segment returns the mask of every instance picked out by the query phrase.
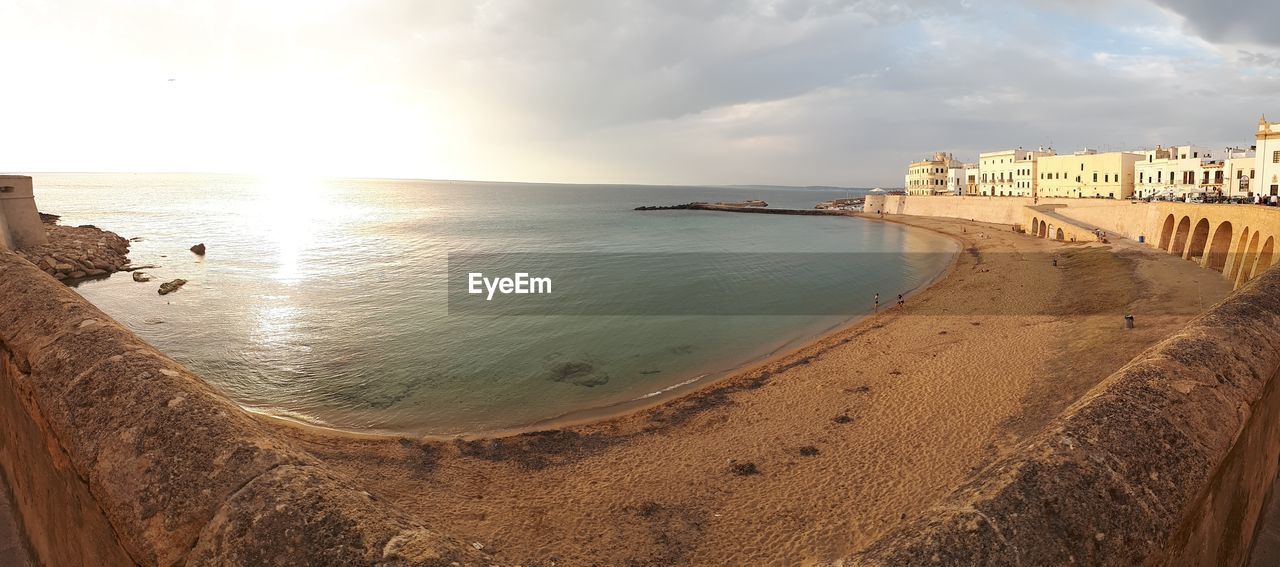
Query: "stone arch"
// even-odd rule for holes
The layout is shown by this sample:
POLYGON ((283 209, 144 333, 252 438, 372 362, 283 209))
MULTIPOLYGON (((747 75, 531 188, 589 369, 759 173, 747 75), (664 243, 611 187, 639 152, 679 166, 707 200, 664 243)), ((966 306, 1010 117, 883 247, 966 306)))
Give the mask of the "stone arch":
POLYGON ((1171 240, 1173 236, 1176 221, 1174 214, 1169 214, 1165 219, 1158 243, 1158 247, 1162 250, 1169 250, 1171 240))
POLYGON ((1242 265, 1242 270, 1236 285, 1242 284, 1251 279, 1254 273, 1254 267, 1256 263, 1260 241, 1260 233, 1255 232, 1252 236, 1248 245, 1242 265))
POLYGON ((1064 241, 1065 240, 1065 236, 1064 231, 1061 227, 1056 230, 1056 234, 1055 236, 1056 240, 1060 241, 1064 241))
POLYGON ((1046 237, 1048 231, 1047 227, 1047 223, 1041 219, 1037 236, 1042 237, 1046 237))
POLYGON ((1208 240, 1209 234, 1209 222, 1206 218, 1202 218, 1197 223, 1191 234, 1191 236, 1184 259, 1195 260, 1203 257, 1208 240))
POLYGON ((1205 261, 1205 267, 1218 271, 1223 273, 1230 251, 1230 246, 1234 235, 1232 224, 1228 221, 1223 221, 1217 227, 1208 243, 1205 261))
POLYGON ((1271 266, 1274 252, 1274 237, 1268 237, 1258 256, 1257 265, 1254 270, 1254 276, 1262 274, 1271 266))
POLYGON ((1031 220, 1030 227, 1030 233, 1035 235, 1038 230, 1038 222, 1039 224, 1038 218, 1033 216, 1031 220))
POLYGON ((1171 244, 1167 251, 1181 256, 1185 248, 1187 238, 1190 232, 1190 217, 1184 216, 1178 224, 1171 244))
POLYGON ((1245 227, 1239 238, 1234 252, 1231 258, 1231 268, 1227 274, 1228 279, 1235 282, 1238 276, 1242 271, 1242 266, 1244 261, 1246 250, 1250 235, 1249 227, 1245 227))

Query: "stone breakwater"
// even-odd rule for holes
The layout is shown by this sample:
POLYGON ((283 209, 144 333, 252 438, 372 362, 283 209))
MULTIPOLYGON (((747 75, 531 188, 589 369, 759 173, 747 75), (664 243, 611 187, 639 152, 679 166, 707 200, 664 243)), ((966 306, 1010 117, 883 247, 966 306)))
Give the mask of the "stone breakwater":
POLYGON ((103 276, 126 269, 128 264, 129 241, 115 233, 87 225, 76 227, 46 224, 47 243, 19 250, 16 253, 34 264, 43 271, 57 279, 67 281, 103 276))
POLYGON ((848 216, 856 214, 852 211, 825 209, 787 209, 767 208, 767 204, 729 204, 694 202, 682 204, 663 206, 643 206, 637 207, 632 210, 641 211, 674 210, 696 210, 784 215, 815 216, 848 216))

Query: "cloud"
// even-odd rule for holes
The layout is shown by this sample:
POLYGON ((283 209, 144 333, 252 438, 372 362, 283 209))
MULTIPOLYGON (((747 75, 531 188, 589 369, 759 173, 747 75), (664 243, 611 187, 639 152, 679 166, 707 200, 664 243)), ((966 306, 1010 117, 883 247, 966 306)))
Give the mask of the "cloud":
POLYGON ((1265 45, 1280 46, 1280 35, 1276 35, 1276 23, 1280 21, 1280 4, 1272 0, 1240 0, 1228 3, 1193 0, 1151 0, 1156 4, 1181 16, 1187 29, 1214 43, 1235 44, 1249 43, 1265 45))
POLYGON ((0 5, 0 20, 12 23, 0 41, 0 52, 31 54, 5 61, 27 81, 22 89, 0 90, 0 106, 25 110, 7 127, 24 135, 0 140, 1 166, 16 169, 234 170, 280 159, 345 175, 601 182, 899 185, 906 162, 940 149, 974 160, 979 152, 1018 146, 1121 147, 1191 141, 1206 145, 1247 142, 1258 113, 1271 111, 1277 87, 1276 56, 1266 44, 1224 47, 1212 42, 1248 35, 1233 28, 1214 33, 1190 8, 1153 9, 1145 0, 1092 1, 1067 5, 1048 1, 708 0, 625 2, 570 0, 306 2, 188 2, 156 6, 128 3, 108 8, 77 0, 0 5))

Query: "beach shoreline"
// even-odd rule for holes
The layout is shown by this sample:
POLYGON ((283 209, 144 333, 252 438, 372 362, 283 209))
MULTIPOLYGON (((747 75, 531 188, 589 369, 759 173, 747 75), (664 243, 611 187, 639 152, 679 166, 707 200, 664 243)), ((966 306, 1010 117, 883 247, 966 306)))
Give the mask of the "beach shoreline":
MULTIPOLYGON (((548 430, 574 428, 626 417, 631 414, 649 410, 745 376, 769 366, 797 357, 800 353, 839 334, 851 332, 859 326, 873 323, 875 318, 895 308, 887 293, 879 310, 860 313, 817 331, 793 338, 751 359, 665 386, 653 394, 617 402, 574 410, 515 427, 448 434, 440 434, 393 430, 348 428, 312 421, 262 408, 242 407, 254 415, 275 422, 302 428, 356 437, 393 439, 410 437, 424 441, 477 440, 511 437, 548 430)), ((948 264, 915 287, 902 291, 904 300, 915 300, 952 274, 965 247, 962 239, 944 232, 882 217, 850 212, 828 212, 823 216, 846 216, 865 221, 898 224, 909 230, 929 233, 931 237, 949 241, 954 244, 948 264)), ((730 213, 754 213, 759 211, 743 208, 717 207, 698 209, 730 213)), ((772 214, 791 214, 785 210, 773 209, 772 214)))
POLYGON ((1002 225, 913 216, 893 219, 950 233, 966 243, 950 274, 906 303, 751 370, 653 407, 586 424, 501 437, 437 440, 348 434, 276 421, 276 430, 362 488, 427 522, 451 525, 451 534, 481 544, 504 564, 785 564, 830 562, 858 551, 894 525, 926 509, 1028 437, 1137 354, 1164 339, 1231 291, 1222 275, 1156 251, 1037 239, 1002 225), (1139 327, 1125 330, 1119 313, 1138 312, 1139 327))

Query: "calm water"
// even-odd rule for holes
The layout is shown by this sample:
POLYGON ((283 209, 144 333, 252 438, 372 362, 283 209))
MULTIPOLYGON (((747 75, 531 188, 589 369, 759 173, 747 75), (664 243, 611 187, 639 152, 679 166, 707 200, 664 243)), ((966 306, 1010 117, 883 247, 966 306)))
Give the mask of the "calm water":
MULTIPOLYGON (((954 244, 939 237, 889 224, 854 219, 677 211, 633 212, 636 205, 761 198, 775 207, 811 208, 817 201, 846 196, 844 191, 788 189, 544 185, 408 181, 266 179, 195 175, 36 175, 39 209, 63 215, 63 224, 93 224, 137 240, 130 255, 135 265, 156 263, 151 284, 134 283, 127 272, 77 287, 90 301, 248 408, 342 428, 444 434, 514 428, 572 413, 640 400, 696 379, 705 380, 824 331, 869 308, 872 293, 891 296, 923 284, 945 267, 954 244), (596 258, 663 258, 652 266, 618 262, 618 278, 603 289, 655 304, 739 280, 772 297, 768 311, 727 309, 726 313, 808 313, 800 315, 642 313, 603 315, 468 313, 450 310, 446 291, 448 259, 494 253, 589 253, 596 258), (840 256, 839 267, 775 260, 785 252, 880 252, 840 256), (158 282, 180 277, 190 281, 179 293, 156 295, 158 282), (641 269, 675 285, 630 285, 641 269), (209 246, 202 260, 186 250, 199 241, 209 246), (905 254, 909 249, 943 251, 948 254, 905 254)), ((592 276, 609 278, 607 261, 592 276)))

